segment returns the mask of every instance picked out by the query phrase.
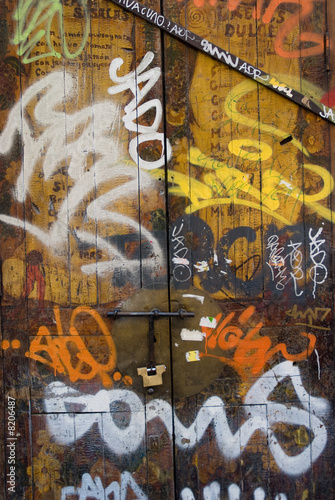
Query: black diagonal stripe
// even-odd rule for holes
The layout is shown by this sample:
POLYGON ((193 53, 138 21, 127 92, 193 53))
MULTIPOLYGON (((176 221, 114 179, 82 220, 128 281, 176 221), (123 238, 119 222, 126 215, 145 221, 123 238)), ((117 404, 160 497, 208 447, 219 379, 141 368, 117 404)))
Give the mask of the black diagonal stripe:
POLYGON ((229 52, 209 42, 205 39, 170 20, 163 15, 152 9, 134 0, 111 0, 116 4, 126 9, 130 12, 140 17, 187 44, 205 53, 255 81, 323 118, 331 123, 335 124, 335 115, 332 109, 312 99, 287 85, 281 80, 257 68, 229 52))

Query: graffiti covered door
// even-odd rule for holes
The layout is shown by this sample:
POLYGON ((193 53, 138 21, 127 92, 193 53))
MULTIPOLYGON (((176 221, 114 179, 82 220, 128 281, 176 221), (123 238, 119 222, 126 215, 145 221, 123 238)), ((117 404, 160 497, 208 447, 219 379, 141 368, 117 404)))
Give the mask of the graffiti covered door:
POLYGON ((334 398, 332 223, 334 107, 333 72, 333 7, 324 1, 236 0, 170 0, 140 3, 129 0, 4 0, 1 5, 0 83, 1 239, 2 281, 1 324, 4 433, 2 498, 53 499, 241 499, 300 500, 334 498, 334 438, 331 408, 334 398), (151 358, 163 378, 153 385, 145 382, 146 368, 151 358), (153 316, 154 342, 149 344, 150 320, 144 316, 156 308, 170 317, 153 316), (197 40, 198 51, 187 45, 197 40), (117 311, 143 316, 122 316, 117 311), (315 102, 321 111, 311 113, 315 102))
MULTIPOLYGON (((160 307, 169 311, 167 268, 166 201, 164 182, 164 166, 171 153, 171 146, 163 134, 162 80, 160 41, 151 29, 111 3, 63 2, 5 2, 2 8, 3 66, 2 122, 1 149, 3 165, 3 201, 1 219, 3 227, 3 356, 6 422, 4 498, 111 498, 139 498, 156 497, 157 489, 168 498, 174 495, 172 439, 172 413, 165 415, 164 425, 157 424, 154 409, 150 407, 137 369, 149 363, 147 321, 140 318, 128 325, 121 319, 108 318, 107 313, 120 306, 126 309, 128 301, 142 311, 160 307), (163 172, 160 180, 150 175, 152 169, 163 172)), ((160 335, 155 324, 155 357, 159 363, 160 351, 166 349, 170 359, 169 326, 162 319, 163 331, 160 335)), ((164 377, 164 389, 158 402, 171 409, 170 372, 164 377)))

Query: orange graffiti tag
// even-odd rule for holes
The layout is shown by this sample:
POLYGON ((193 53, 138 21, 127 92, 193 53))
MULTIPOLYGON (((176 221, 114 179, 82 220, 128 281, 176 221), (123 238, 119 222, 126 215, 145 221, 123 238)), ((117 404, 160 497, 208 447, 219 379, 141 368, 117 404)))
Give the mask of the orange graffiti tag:
MULTIPOLYGON (((262 16, 264 0, 257 0, 256 6, 254 7, 253 16, 256 20, 262 18, 263 23, 267 24, 271 22, 275 11, 281 4, 285 3, 296 4, 298 8, 296 13, 292 14, 283 25, 277 34, 274 47, 277 54, 282 57, 289 58, 297 58, 313 56, 323 53, 324 49, 324 37, 323 33, 305 32, 300 32, 300 42, 303 43, 309 42, 314 44, 310 47, 302 47, 296 50, 289 51, 284 49, 286 39, 295 28, 300 26, 301 21, 313 13, 315 3, 324 0, 289 0, 289 2, 282 0, 271 0, 262 16)), ((234 11, 243 0, 228 0, 227 6, 230 11, 234 11)))
MULTIPOLYGON (((308 348, 303 352, 296 354, 289 354, 286 346, 283 342, 271 348, 272 342, 268 336, 258 336, 263 324, 261 321, 254 327, 250 328, 249 332, 244 336, 242 329, 236 326, 228 325, 235 315, 235 312, 231 312, 227 317, 223 318, 222 312, 215 317, 216 325, 214 329, 209 327, 202 327, 202 330, 206 337, 205 353, 200 353, 200 357, 214 357, 234 368, 244 381, 248 376, 248 372, 252 375, 256 375, 260 373, 268 361, 277 353, 281 352, 285 359, 291 361, 301 361, 307 358, 313 352, 316 341, 316 337, 312 334, 300 332, 301 336, 308 338, 309 342, 308 348), (224 351, 235 349, 233 356, 229 358, 208 353, 208 350, 212 350, 218 347, 224 351)), ((249 306, 240 316, 238 320, 241 326, 245 324, 255 311, 255 306, 249 306)))
POLYGON ((109 388, 113 385, 113 381, 108 372, 114 372, 116 365, 116 351, 114 342, 108 329, 101 317, 97 311, 85 306, 80 306, 74 310, 71 317, 69 329, 70 335, 64 335, 60 317, 60 312, 59 307, 54 307, 54 312, 57 330, 57 336, 52 337, 50 331, 45 326, 41 326, 38 331, 37 336, 32 340, 29 351, 25 353, 26 356, 42 363, 52 368, 55 374, 57 373, 62 374, 67 373, 72 382, 79 380, 89 380, 98 375, 105 387, 109 388), (105 339, 109 353, 109 357, 107 363, 101 363, 96 360, 88 349, 87 346, 75 327, 76 318, 83 313, 88 314, 94 319, 105 339), (45 353, 44 357, 40 353, 45 353))
POLYGON ((21 347, 21 344, 19 340, 17 339, 15 339, 11 341, 11 344, 8 340, 4 340, 1 342, 1 346, 3 350, 6 350, 11 347, 14 349, 17 349, 21 347))
MULTIPOLYGON (((308 57, 318 55, 324 53, 324 37, 323 33, 311 32, 301 32, 299 36, 301 45, 307 43, 313 45, 306 47, 302 46, 295 50, 286 50, 287 37, 295 32, 293 31, 300 26, 302 21, 313 13, 315 3, 325 2, 322 0, 270 0, 269 4, 264 8, 265 0, 257 0, 253 10, 253 18, 258 20, 261 19, 264 24, 269 24, 273 18, 276 10, 281 4, 295 4, 298 8, 283 24, 281 28, 279 29, 275 39, 274 46, 275 52, 280 56, 284 58, 295 58, 308 57)), ((236 10, 242 2, 242 0, 228 0, 227 5, 227 9, 232 12, 236 10)), ((192 0, 195 6, 201 8, 205 6, 205 0, 192 0)), ((217 0, 209 0, 209 4, 214 7, 217 4, 217 0)), ((179 3, 184 0, 178 0, 179 3)))

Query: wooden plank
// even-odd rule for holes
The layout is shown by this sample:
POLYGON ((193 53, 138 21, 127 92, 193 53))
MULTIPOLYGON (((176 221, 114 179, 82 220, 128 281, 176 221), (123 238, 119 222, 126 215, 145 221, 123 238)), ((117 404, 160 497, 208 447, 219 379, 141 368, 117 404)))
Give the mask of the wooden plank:
POLYGON ((333 296, 333 129, 331 112, 325 121, 291 101, 250 79, 247 67, 238 72, 185 44, 185 31, 173 39, 178 24, 234 55, 325 106, 333 106, 333 2, 241 0, 146 3, 145 19, 138 19, 136 2, 126 2, 132 13, 106 0, 65 2, 4 2, 0 9, 0 152, 1 193, 0 202, 2 276, 1 323, 2 409, 4 418, 2 491, 3 498, 89 498, 94 497, 207 499, 212 498, 275 500, 334 498, 334 423, 330 409, 334 401, 333 296), (155 319, 155 361, 166 366, 161 385, 148 392, 136 370, 148 364, 148 319, 106 317, 115 307, 125 310, 194 310, 194 319, 155 319), (323 33, 328 31, 330 49, 324 58, 323 33), (16 491, 11 491, 6 474, 12 472, 16 491), (148 8, 157 22, 148 24, 148 8), (163 19, 168 33, 158 30, 163 19))
MULTIPOLYGON (((188 44, 208 54, 219 61, 224 60, 228 66, 257 81, 275 92, 285 96, 295 102, 300 106, 304 107, 334 124, 334 118, 333 111, 325 106, 315 102, 313 97, 302 94, 285 83, 281 81, 279 82, 270 75, 254 67, 247 62, 237 56, 230 53, 200 37, 197 33, 187 31, 184 26, 173 23, 168 19, 163 16, 158 14, 155 10, 149 9, 144 5, 137 2, 129 2, 125 0, 111 0, 163 30, 184 41, 188 44)), ((237 5, 233 0, 233 10, 237 5)), ((271 8, 272 12, 278 5, 271 8)))

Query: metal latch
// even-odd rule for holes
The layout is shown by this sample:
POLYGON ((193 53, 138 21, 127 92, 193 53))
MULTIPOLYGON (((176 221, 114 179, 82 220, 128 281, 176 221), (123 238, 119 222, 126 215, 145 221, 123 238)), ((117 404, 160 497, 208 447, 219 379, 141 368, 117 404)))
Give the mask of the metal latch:
POLYGON ((149 361, 146 367, 137 368, 137 372, 143 379, 143 386, 151 388, 148 392, 152 393, 153 391, 152 386, 163 385, 162 375, 166 370, 165 365, 156 365, 155 361, 154 350, 155 337, 154 330, 154 321, 159 318, 164 317, 177 317, 181 318, 190 317, 194 317, 194 312, 187 312, 182 309, 176 312, 162 312, 158 309, 154 309, 149 312, 144 311, 140 312, 124 312, 116 309, 112 312, 108 312, 106 316, 115 318, 122 317, 149 317, 149 323, 148 342, 149 350, 149 361))

